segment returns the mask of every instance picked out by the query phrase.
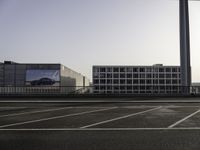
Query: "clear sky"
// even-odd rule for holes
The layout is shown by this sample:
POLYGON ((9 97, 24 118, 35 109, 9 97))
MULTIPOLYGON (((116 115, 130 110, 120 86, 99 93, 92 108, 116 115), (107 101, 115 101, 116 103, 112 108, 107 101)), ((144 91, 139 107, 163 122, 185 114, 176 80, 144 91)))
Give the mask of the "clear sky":
MULTIPOLYGON (((179 15, 178 0, 0 0, 0 61, 9 60, 24 63, 61 63, 91 78, 92 65, 150 65, 160 63, 167 65, 180 65, 179 42, 179 15)), ((200 1, 190 1, 190 8, 191 45, 191 59, 193 78, 193 82, 200 82, 200 1)))

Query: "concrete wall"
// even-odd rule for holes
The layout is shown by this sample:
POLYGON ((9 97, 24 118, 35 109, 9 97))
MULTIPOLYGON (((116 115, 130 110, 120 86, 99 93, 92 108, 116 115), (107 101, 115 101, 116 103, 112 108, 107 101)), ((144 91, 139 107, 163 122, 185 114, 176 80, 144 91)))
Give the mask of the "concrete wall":
POLYGON ((61 86, 81 86, 81 87, 85 86, 89 86, 89 79, 88 79, 84 76, 79 73, 74 71, 69 68, 62 65, 61 66, 61 86))

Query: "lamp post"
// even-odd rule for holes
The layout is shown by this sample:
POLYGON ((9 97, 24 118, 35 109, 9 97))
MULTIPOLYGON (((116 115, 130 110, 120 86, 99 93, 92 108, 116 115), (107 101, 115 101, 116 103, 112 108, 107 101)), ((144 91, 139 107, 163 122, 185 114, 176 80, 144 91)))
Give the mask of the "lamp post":
MULTIPOLYGON (((180 25, 180 56, 181 80, 181 86, 183 86, 183 89, 190 89, 188 88, 191 84, 191 73, 190 56, 190 43, 189 26, 189 15, 188 4, 188 0, 179 0, 180 25)), ((189 90, 188 90, 181 91, 185 93, 185 92, 189 93, 189 90)))

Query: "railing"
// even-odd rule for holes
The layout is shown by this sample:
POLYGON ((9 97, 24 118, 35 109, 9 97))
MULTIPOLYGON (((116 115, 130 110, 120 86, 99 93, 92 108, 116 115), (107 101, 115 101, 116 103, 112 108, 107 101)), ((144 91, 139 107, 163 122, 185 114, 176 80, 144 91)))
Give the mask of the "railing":
POLYGON ((48 86, 18 86, 16 87, 12 86, 0 87, 0 96, 19 95, 45 95, 49 96, 54 95, 161 95, 159 94, 166 95, 196 95, 200 94, 200 86, 192 86, 188 87, 176 86, 128 86, 130 85, 124 86, 109 86, 102 85, 98 86, 48 86))
POLYGON ((76 86, 22 86, 12 87, 9 86, 5 87, 0 87, 0 95, 17 95, 15 94, 20 95, 26 95, 30 94, 39 95, 55 95, 55 94, 59 95, 76 94, 80 94, 85 93, 87 92, 89 87, 76 86))

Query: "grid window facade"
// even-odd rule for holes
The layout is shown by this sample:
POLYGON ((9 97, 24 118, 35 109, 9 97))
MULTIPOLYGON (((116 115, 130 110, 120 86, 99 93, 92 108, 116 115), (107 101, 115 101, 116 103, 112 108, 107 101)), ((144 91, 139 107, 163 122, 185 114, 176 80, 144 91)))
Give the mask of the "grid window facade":
POLYGON ((151 66, 93 66, 93 87, 94 93, 100 93, 98 94, 104 93, 109 94, 111 93, 116 94, 114 93, 123 94, 141 94, 146 93, 144 94, 163 93, 180 93, 181 89, 180 68, 179 66, 168 66, 158 65, 155 65, 151 66))

